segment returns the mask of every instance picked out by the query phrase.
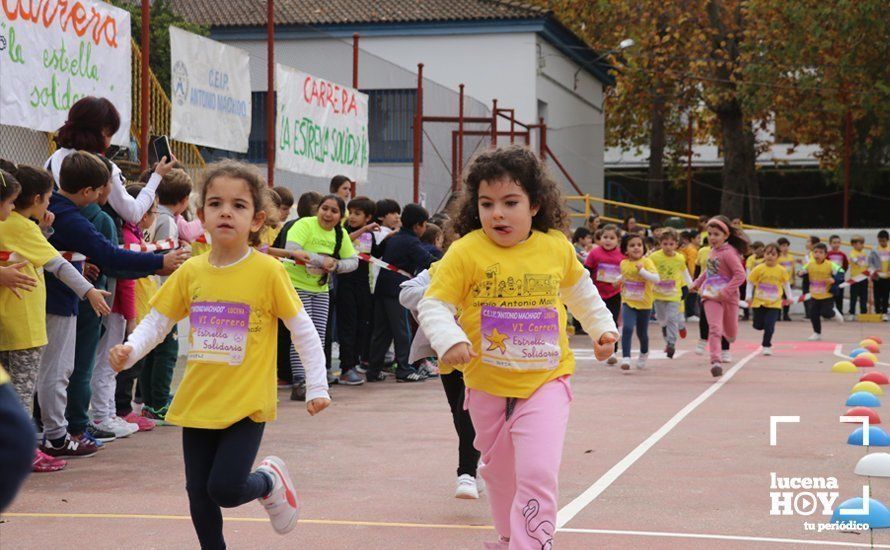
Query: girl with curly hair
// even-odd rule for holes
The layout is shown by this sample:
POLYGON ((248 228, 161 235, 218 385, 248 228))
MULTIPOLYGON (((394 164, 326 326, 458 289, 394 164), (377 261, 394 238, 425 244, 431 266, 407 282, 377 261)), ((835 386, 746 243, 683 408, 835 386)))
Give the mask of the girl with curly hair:
POLYGON ((476 434, 475 445, 481 453, 480 475, 487 483, 494 523, 500 538, 494 548, 526 549, 549 547, 555 529, 559 468, 572 391, 569 383, 575 364, 566 332, 566 305, 593 340, 595 353, 600 361, 610 357, 618 334, 612 317, 562 231, 567 219, 557 185, 545 174, 542 164, 528 148, 513 146, 484 152, 474 159, 467 171, 463 201, 455 226, 462 238, 453 243, 434 271, 430 287, 418 305, 418 318, 442 364, 462 370, 467 390, 466 402, 476 434))

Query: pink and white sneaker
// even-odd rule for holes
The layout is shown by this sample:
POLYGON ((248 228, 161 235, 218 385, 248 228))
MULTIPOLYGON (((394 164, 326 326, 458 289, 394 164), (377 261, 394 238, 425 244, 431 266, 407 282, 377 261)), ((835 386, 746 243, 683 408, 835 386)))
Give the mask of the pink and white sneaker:
POLYGON ((141 415, 134 411, 131 412, 131 413, 122 418, 126 423, 136 424, 138 427, 138 431, 149 431, 155 428, 156 424, 154 421, 141 415))
POLYGON ((284 461, 275 456, 267 456, 260 464, 256 471, 265 473, 273 478, 273 487, 269 494, 258 499, 266 510, 275 531, 280 534, 286 534, 293 530, 298 521, 300 504, 291 478, 284 461))

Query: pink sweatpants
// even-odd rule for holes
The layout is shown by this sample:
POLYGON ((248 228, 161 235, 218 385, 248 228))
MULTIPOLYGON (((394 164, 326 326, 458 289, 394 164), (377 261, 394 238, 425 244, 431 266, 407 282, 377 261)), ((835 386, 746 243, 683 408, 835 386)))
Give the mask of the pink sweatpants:
POLYGON ((487 544, 486 548, 502 548, 512 550, 548 550, 552 548, 556 522, 558 491, 558 475, 572 394, 568 375, 545 384, 527 399, 517 399, 510 418, 506 418, 507 399, 469 388, 466 402, 476 433, 474 445, 481 453, 479 473, 486 482, 495 529, 500 536, 500 544, 487 544))
POLYGON ((703 304, 706 314, 709 328, 708 343, 711 364, 721 363, 721 338, 725 337, 730 343, 735 341, 738 331, 738 303, 719 300, 705 300, 703 304))

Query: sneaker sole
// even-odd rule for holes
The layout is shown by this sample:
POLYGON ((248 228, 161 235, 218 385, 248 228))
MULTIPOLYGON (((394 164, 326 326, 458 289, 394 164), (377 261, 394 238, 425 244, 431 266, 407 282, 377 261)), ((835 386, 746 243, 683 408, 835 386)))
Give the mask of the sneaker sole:
POLYGON ((479 499, 479 495, 478 490, 474 493, 469 490, 462 490, 458 489, 455 494, 455 498, 460 499, 468 500, 472 500, 479 499))
POLYGON ((338 383, 341 385, 350 386, 358 386, 363 385, 365 381, 363 380, 350 382, 342 380, 338 383))
POLYGON ((276 529, 273 523, 273 529, 279 534, 283 535, 288 533, 294 529, 298 523, 300 507, 297 493, 285 462, 281 459, 275 456, 268 456, 262 462, 269 462, 282 479, 287 490, 293 495, 295 508, 295 512, 286 527, 282 530, 276 529))

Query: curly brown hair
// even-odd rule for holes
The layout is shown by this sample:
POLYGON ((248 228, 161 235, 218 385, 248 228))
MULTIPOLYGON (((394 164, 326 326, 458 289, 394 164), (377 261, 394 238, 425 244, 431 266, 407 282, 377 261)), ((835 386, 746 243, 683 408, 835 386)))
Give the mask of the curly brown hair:
POLYGON ((562 194, 558 186, 547 173, 542 163, 530 149, 524 146, 512 145, 483 152, 474 157, 467 169, 464 181, 464 188, 454 222, 454 230, 462 236, 482 227, 479 212, 479 186, 484 181, 492 182, 505 178, 515 181, 527 193, 531 206, 538 206, 538 212, 532 217, 532 228, 545 233, 551 229, 563 230, 568 224, 568 215, 563 206, 562 194))
MULTIPOLYGON (((265 210, 267 199, 265 195, 267 184, 257 168, 249 164, 228 159, 208 165, 203 172, 198 188, 200 192, 200 197, 198 203, 198 208, 203 209, 208 188, 211 182, 217 177, 227 177, 244 180, 253 199, 254 215, 258 212, 265 210)), ((249 241, 250 246, 258 246, 260 242, 259 238, 260 232, 250 232, 249 241)))

